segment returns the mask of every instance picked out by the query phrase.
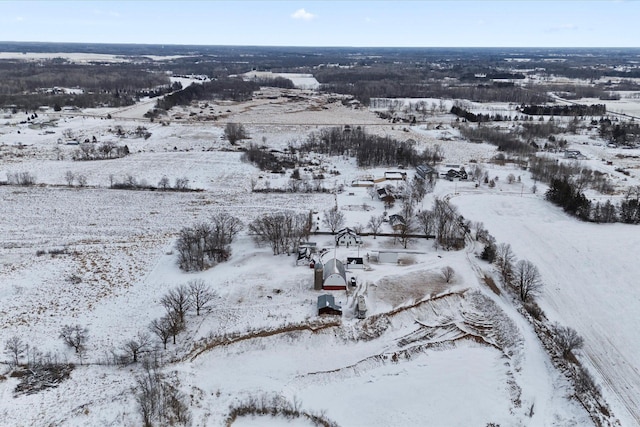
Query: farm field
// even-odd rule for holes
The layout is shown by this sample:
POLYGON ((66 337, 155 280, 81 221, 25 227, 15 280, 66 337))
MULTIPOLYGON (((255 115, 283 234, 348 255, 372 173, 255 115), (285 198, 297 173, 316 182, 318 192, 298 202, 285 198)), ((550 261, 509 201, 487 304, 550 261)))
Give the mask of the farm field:
MULTIPOLYGON (((544 199, 548 186, 488 142, 468 142, 450 110, 456 100, 443 100, 443 109, 414 124, 390 120, 379 114, 387 109, 363 107, 339 95, 316 92, 318 82, 307 74, 297 73, 297 89, 263 88, 248 101, 194 101, 152 121, 144 116, 156 101, 144 97, 131 107, 41 111, 27 124, 21 114, 6 110, 0 114, 0 344, 19 336, 30 346, 20 360, 36 359, 74 367, 61 381, 36 380, 21 392, 27 373, 13 367, 10 350, 0 354, 0 426, 136 426, 141 424, 140 391, 146 376, 157 375, 188 409, 187 424, 195 426, 312 426, 320 418, 328 425, 351 426, 449 425, 454 426, 640 426, 640 343, 637 339, 640 292, 633 282, 640 272, 635 261, 640 245, 634 225, 582 223, 544 199), (416 168, 405 165, 361 167, 348 149, 341 155, 291 153, 313 133, 329 127, 352 133, 358 127, 380 137, 393 138, 419 150, 439 150, 441 172, 461 166, 472 174, 481 171, 490 179, 439 180, 416 206, 416 211, 429 211, 444 199, 457 210, 456 227, 469 226, 458 249, 444 248, 417 227, 405 245, 387 218, 377 234, 368 228, 371 216, 403 214, 400 200, 389 206, 366 188, 351 183, 368 179, 399 193, 404 183, 389 177, 405 174, 407 183, 414 179, 416 168), (578 396, 567 365, 540 335, 540 326, 508 287, 500 283, 498 267, 480 258, 485 246, 476 237, 480 221, 497 242, 510 244, 517 258, 530 260, 538 267, 543 286, 536 300, 549 322, 575 328, 585 343, 570 356, 588 369, 608 406, 595 415, 578 396), (336 292, 314 289, 314 270, 307 259, 297 260, 297 247, 275 255, 268 243, 257 244, 252 222, 280 212, 308 215, 316 250, 315 260, 363 258, 363 269, 347 266, 346 276, 358 284, 336 292), (229 258, 208 269, 186 272, 180 269, 177 243, 184 228, 209 221, 217 214, 233 215, 244 225, 230 245, 229 258), (164 342, 149 333, 149 324, 167 314, 162 299, 175 288, 202 280, 216 295, 202 313, 187 311, 184 330, 164 342), (252 144, 299 162, 303 182, 316 191, 291 191, 292 171, 261 170, 246 157, 252 144), (338 246, 327 219, 333 207, 344 216, 344 226, 362 231, 363 244, 338 246), (127 155, 99 160, 80 160, 82 147, 93 141, 127 147, 127 155), (64 344, 59 334, 69 324, 87 328, 88 339, 81 353, 64 344), (147 333, 148 341, 135 363, 123 363, 129 343, 147 333), (318 315, 318 296, 332 294, 342 315, 318 315), (243 123, 249 136, 233 144, 224 135, 227 123, 243 123), (18 185, 10 180, 24 173, 34 177, 34 185, 18 185), (357 316, 358 296, 366 299, 366 316, 357 316), (185 182, 186 188, 160 188, 164 178, 170 187, 185 182), (390 252, 398 261, 384 262, 390 252)), ((585 154, 580 163, 606 175, 614 189, 608 196, 586 189, 591 200, 624 200, 628 190, 640 184, 637 173, 639 148, 607 147, 587 125, 567 138, 567 147, 585 154)), ((517 114, 513 103, 473 103, 459 99, 479 114, 517 114)), ((634 115, 636 106, 629 98, 615 105, 634 115)), ((549 151, 545 155, 561 163, 563 151, 549 151)), ((571 120, 559 117, 556 122, 564 126, 571 120)))

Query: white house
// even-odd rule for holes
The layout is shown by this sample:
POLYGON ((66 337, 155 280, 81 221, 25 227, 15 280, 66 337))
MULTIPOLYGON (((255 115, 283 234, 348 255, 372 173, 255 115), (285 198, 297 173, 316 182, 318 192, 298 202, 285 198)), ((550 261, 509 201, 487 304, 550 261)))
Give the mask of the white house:
POLYGON ((354 246, 362 244, 362 239, 354 230, 347 227, 342 229, 337 233, 335 237, 336 245, 341 246, 354 246))

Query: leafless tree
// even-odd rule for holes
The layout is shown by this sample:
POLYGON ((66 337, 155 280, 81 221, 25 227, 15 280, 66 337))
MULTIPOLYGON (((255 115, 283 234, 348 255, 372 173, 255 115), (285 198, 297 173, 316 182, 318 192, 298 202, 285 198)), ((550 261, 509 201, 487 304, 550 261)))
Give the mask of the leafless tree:
POLYGON ((80 175, 77 175, 77 181, 79 186, 81 187, 85 187, 87 184, 87 179, 86 175, 82 174, 78 174, 80 175))
POLYGON ((369 220, 368 225, 372 232, 375 240, 377 234, 378 234, 383 223, 384 217, 381 215, 373 215, 369 220))
POLYGON ((170 182, 168 177, 167 176, 163 176, 159 181, 158 184, 158 188, 164 191, 165 191, 170 188, 170 182))
POLYGON ((202 309, 206 308, 216 297, 216 293, 212 291, 208 285, 201 279, 195 279, 188 282, 189 288, 189 296, 191 300, 192 305, 196 311, 196 315, 199 316, 202 309))
POLYGON ((284 253, 294 249, 299 241, 308 238, 312 225, 310 216, 303 213, 282 212, 263 215, 253 221, 249 224, 249 230, 258 245, 267 244, 271 247, 274 255, 284 253))
POLYGON ((166 316, 159 319, 156 319, 151 322, 149 326, 149 330, 160 339, 163 344, 165 351, 167 347, 167 343, 172 334, 171 322, 170 317, 166 316))
POLYGON ((102 157, 105 158, 110 158, 113 150, 116 148, 116 144, 110 141, 109 141, 102 143, 98 148, 98 150, 102 153, 102 157))
POLYGON ((367 193, 371 198, 372 200, 376 197, 378 193, 377 194, 377 189, 373 186, 369 186, 366 191, 367 191, 367 193))
POLYGON ((126 341, 123 345, 123 349, 125 353, 130 359, 132 363, 137 363, 141 354, 148 350, 151 344, 151 338, 149 334, 145 332, 139 332, 133 339, 126 341))
POLYGON ((190 187, 188 186, 189 180, 185 177, 181 177, 183 178, 176 178, 175 182, 174 189, 180 191, 184 191, 188 189, 190 187))
POLYGON ((17 336, 11 336, 5 343, 4 351, 12 358, 12 364, 16 367, 19 363, 21 358, 24 354, 27 348, 26 344, 17 336))
POLYGON ((518 291, 521 301, 526 302, 531 298, 539 293, 542 288, 542 284, 540 274, 536 266, 528 260, 521 260, 516 263, 514 270, 514 284, 518 291))
POLYGON ((553 329, 555 333, 555 340, 561 349, 563 353, 563 357, 567 358, 572 350, 582 348, 584 341, 582 337, 573 328, 560 326, 561 325, 556 324, 553 329))
POLYGON ((345 218, 344 213, 339 210, 337 206, 335 206, 332 208, 324 211, 323 224, 330 229, 332 233, 334 233, 343 226, 345 222, 345 218))
POLYGON ((497 246, 496 250, 495 259, 495 263, 500 273, 502 280, 505 285, 509 285, 512 279, 514 271, 514 266, 515 256, 511 248, 510 244, 502 243, 497 246))
POLYGON ((421 231, 427 236, 433 235, 435 231, 435 219, 434 212, 429 210, 419 211, 416 216, 417 222, 419 226, 421 231))
POLYGON ((459 248, 464 245, 464 231, 460 224, 460 216, 455 207, 446 200, 440 199, 435 199, 433 212, 434 226, 437 242, 441 246, 446 249, 459 248))
POLYGON ((454 277, 455 276, 455 272, 453 268, 449 266, 447 266, 442 268, 441 272, 443 277, 446 282, 446 283, 450 283, 450 282, 454 277))
POLYGON ((211 219, 212 226, 215 236, 215 240, 221 245, 227 245, 233 242, 235 237, 244 227, 243 222, 238 218, 226 212, 219 212, 221 213, 214 214, 211 219))
POLYGON ((169 291, 166 295, 161 298, 160 302, 164 306, 168 313, 175 312, 178 316, 180 321, 184 323, 186 314, 192 306, 192 301, 190 297, 189 289, 186 285, 181 285, 169 291))
POLYGON ((225 138, 233 145, 235 145, 237 141, 248 138, 248 135, 243 125, 236 123, 230 123, 232 122, 226 124, 224 132, 225 138))
POLYGON ((74 174, 72 171, 67 171, 64 176, 66 183, 67 181, 67 186, 72 187, 75 179, 75 175, 74 174))
POLYGON ((138 405, 138 409, 143 421, 143 427, 153 427, 155 420, 161 425, 184 426, 191 425, 191 415, 187 401, 186 396, 166 381, 161 373, 157 370, 157 366, 145 361, 143 364, 143 372, 136 377, 136 385, 134 389, 135 399, 138 405))
POLYGON ((76 353, 81 353, 84 351, 86 343, 88 340, 88 329, 77 324, 72 326, 68 325, 63 326, 59 335, 65 344, 74 349, 76 353))
POLYGON ((172 337, 174 346, 176 343, 176 338, 179 333, 183 331, 185 327, 185 323, 181 319, 179 313, 173 311, 168 312, 166 317, 168 324, 169 328, 169 332, 172 337))

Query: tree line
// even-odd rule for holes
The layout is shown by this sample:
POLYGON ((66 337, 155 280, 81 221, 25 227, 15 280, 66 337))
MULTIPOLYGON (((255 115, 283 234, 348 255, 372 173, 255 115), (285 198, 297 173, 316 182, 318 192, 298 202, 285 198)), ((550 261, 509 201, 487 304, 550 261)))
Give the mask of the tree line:
POLYGON ((536 115, 540 116, 544 115, 559 116, 597 116, 606 114, 606 104, 579 105, 573 104, 571 105, 528 105, 521 107, 520 111, 524 114, 531 115, 536 115))
POLYGON ((565 177, 561 179, 557 178, 552 179, 548 190, 545 195, 547 200, 563 208, 565 212, 582 220, 599 223, 610 223, 619 222, 629 224, 640 224, 640 187, 631 187, 624 198, 616 205, 609 200, 594 203, 587 198, 576 183, 565 177))
POLYGON ((310 133, 305 142, 300 145, 299 151, 303 153, 315 152, 330 155, 346 155, 355 157, 359 166, 363 167, 386 166, 402 164, 415 166, 419 164, 428 163, 432 164, 442 159, 439 150, 426 148, 423 152, 419 153, 416 149, 412 141, 399 141, 387 136, 381 136, 369 134, 361 127, 350 128, 332 127, 310 133))
POLYGON ((256 82, 245 81, 240 78, 221 78, 216 80, 200 83, 193 83, 187 87, 178 91, 172 93, 157 101, 156 106, 158 109, 168 110, 177 105, 188 105, 195 100, 221 99, 239 101, 245 101, 251 98, 254 91, 259 90, 259 86, 256 82))

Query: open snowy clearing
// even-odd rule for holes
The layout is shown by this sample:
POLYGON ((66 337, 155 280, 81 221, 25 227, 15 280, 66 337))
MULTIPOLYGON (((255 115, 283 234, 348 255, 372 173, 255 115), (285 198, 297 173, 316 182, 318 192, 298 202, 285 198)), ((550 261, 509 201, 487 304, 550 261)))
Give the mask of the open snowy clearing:
MULTIPOLYGON (((359 123, 375 133, 416 141, 420 146, 441 145, 448 163, 485 162, 495 154, 495 146, 462 142, 454 129, 427 125, 408 127, 382 120, 366 109, 355 109, 303 91, 281 91, 275 100, 268 89, 252 103, 219 103, 213 109, 224 116, 219 122, 198 120, 199 105, 181 112, 196 119, 171 118, 169 126, 141 119, 151 103, 113 112, 111 121, 104 119, 109 110, 59 115, 41 113, 39 120, 59 119, 49 132, 9 117, 0 129, 0 179, 10 172, 33 171, 42 187, 0 186, 0 233, 3 237, 0 255, 0 343, 16 334, 63 360, 78 361, 72 350, 63 347, 58 335, 61 325, 78 323, 89 328, 90 338, 84 361, 58 389, 14 397, 15 378, 0 379, 0 417, 10 425, 140 425, 132 389, 139 367, 99 366, 127 340, 165 312, 159 299, 171 288, 197 278, 207 281, 219 296, 211 310, 199 318, 190 313, 187 331, 161 355, 168 363, 163 370, 172 383, 188 396, 194 425, 222 425, 230 407, 250 396, 277 394, 289 400, 301 399, 303 409, 324 414, 341 425, 503 425, 576 426, 593 425, 588 415, 571 396, 573 392, 564 376, 556 371, 531 328, 505 295, 497 296, 478 278, 478 269, 491 269, 477 260, 471 248, 456 252, 435 251, 431 240, 417 239, 405 250, 391 238, 367 237, 361 250, 341 248, 335 254, 340 258, 397 249, 401 264, 369 263, 367 270, 350 271, 367 292, 368 319, 354 319, 354 292, 333 292, 344 311, 340 321, 317 318, 316 299, 322 293, 313 290, 313 271, 285 255, 273 257, 269 248, 257 248, 245 230, 233 244, 231 260, 202 273, 186 273, 179 271, 173 246, 179 230, 223 210, 247 223, 265 213, 287 209, 320 213, 337 203, 351 227, 383 212, 382 202, 372 199, 363 188, 349 188, 342 194, 251 193, 251 179, 281 186, 289 177, 262 172, 241 160, 241 153, 220 138, 225 121, 245 123, 254 141, 280 150, 320 127, 359 123), (70 161, 76 147, 58 142, 66 129, 78 137, 126 143, 132 154, 118 160, 70 161), (187 178, 197 193, 108 190, 110 175, 118 179, 130 174, 154 186, 162 176, 187 178), (148 138, 116 137, 112 129, 118 125, 129 131, 142 124, 153 134, 148 138), (87 188, 65 188, 65 171, 87 175, 87 188), (450 265, 457 275, 451 284, 443 281, 440 269, 450 265), (38 256, 35 252, 65 247, 67 254, 38 256), (217 344, 223 334, 236 338, 232 343, 217 344)), ((537 263, 547 286, 540 304, 550 318, 577 329, 587 342, 579 357, 592 367, 623 426, 635 424, 633 416, 624 412, 624 406, 640 407, 635 310, 640 301, 633 287, 633 254, 638 250, 631 227, 580 224, 529 192, 533 184, 526 173, 511 166, 491 166, 490 175, 501 177, 495 189, 476 188, 472 182, 438 182, 436 195, 449 195, 467 219, 482 221, 499 242, 510 242, 518 256, 537 263), (508 173, 522 174, 522 183, 507 185, 508 173), (601 283, 618 283, 616 293, 601 283)), ((363 175, 382 176, 387 169, 359 169, 352 160, 341 157, 321 160, 341 173, 326 180, 327 187, 346 185, 363 175)), ((307 425, 303 421, 241 417, 233 425, 307 425)), ((334 249, 333 236, 311 236, 320 248, 334 249)), ((428 209, 434 198, 429 196, 420 208, 428 209)))
POLYGON ((499 242, 509 242, 519 258, 528 259, 538 265, 546 285, 541 298, 541 306, 550 319, 575 328, 585 339, 585 346, 579 357, 597 371, 607 397, 623 425, 636 425, 640 420, 640 370, 640 343, 636 338, 640 322, 637 313, 640 295, 635 278, 640 274, 637 259, 640 243, 634 236, 637 230, 633 225, 601 225, 580 223, 538 197, 502 195, 476 197, 463 195, 454 199, 464 214, 473 220, 482 221, 499 242))

